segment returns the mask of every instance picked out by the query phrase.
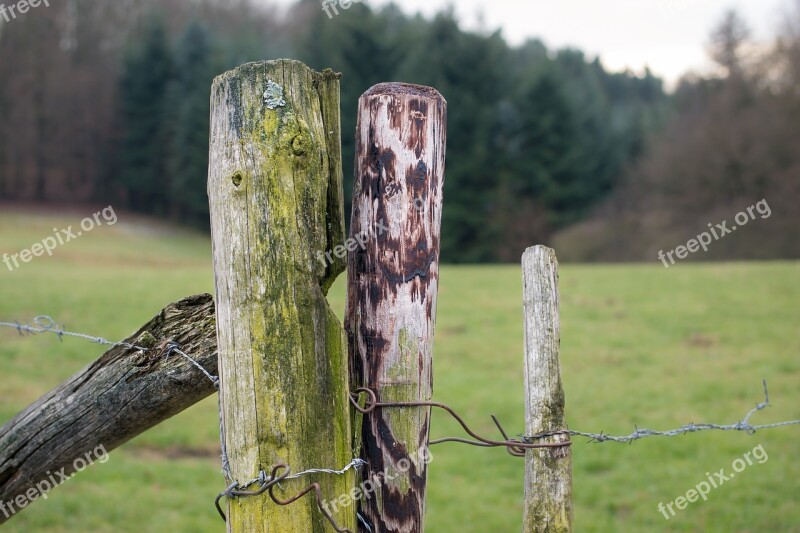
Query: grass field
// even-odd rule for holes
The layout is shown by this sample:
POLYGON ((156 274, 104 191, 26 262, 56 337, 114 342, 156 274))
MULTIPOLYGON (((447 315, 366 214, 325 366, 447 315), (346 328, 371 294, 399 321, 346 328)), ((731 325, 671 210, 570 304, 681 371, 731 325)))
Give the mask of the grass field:
MULTIPOLYGON (((736 422, 762 397, 761 378, 767 379, 773 406, 755 416, 754 424, 800 418, 800 263, 685 264, 667 270, 655 262, 649 265, 561 267, 562 328, 562 367, 570 428, 624 434, 638 426, 664 430, 692 422, 736 422)), ((656 531, 767 532, 800 531, 800 461, 798 455, 799 426, 748 434, 708 433, 643 440, 632 445, 592 444, 578 437, 573 446, 576 531, 656 531), (667 521, 656 506, 673 500, 722 467, 729 471, 733 461, 760 444, 770 459, 749 468, 667 521)), ((202 236, 163 226, 144 224, 121 213, 116 226, 98 228, 11 273, 0 262, 0 320, 27 320, 46 313, 70 328, 114 339, 125 338, 166 304, 189 294, 214 291, 209 241, 202 236)), ((5 531, 36 532, 219 532, 224 527, 213 507, 213 498, 224 486, 219 470, 216 401, 211 398, 112 453, 109 462, 89 468, 6 524, 5 531)), ((444 266, 441 275, 435 356, 435 399, 450 403, 485 434, 495 434, 489 415, 495 413, 512 433, 523 431, 521 272, 516 266, 462 267, 444 266)), ((436 447, 430 470, 427 530, 434 533, 521 531, 523 463, 503 451, 446 444, 436 447)), ((0 424, 98 356, 103 348, 74 339, 20 338, 12 330, 0 332, 0 424)), ((52 229, 75 225, 91 211, 53 216, 42 213, 21 214, 7 211, 0 213, 0 252, 15 253, 52 234, 52 229)), ((437 414, 432 427, 433 436, 457 434, 455 426, 437 414)), ((344 310, 342 277, 330 296, 335 310, 344 310)))

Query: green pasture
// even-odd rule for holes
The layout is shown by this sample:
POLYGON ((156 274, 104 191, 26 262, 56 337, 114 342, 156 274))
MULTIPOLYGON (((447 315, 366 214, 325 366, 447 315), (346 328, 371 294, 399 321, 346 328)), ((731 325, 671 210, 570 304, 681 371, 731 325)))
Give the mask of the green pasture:
MULTIPOLYGON (((768 381, 772 406, 754 416, 753 424, 800 418, 800 263, 683 264, 667 269, 655 261, 645 265, 561 266, 562 369, 570 428, 626 435, 637 426, 664 430, 692 422, 733 423, 762 399, 761 379, 768 381)), ((573 446, 576 531, 583 532, 777 532, 800 531, 800 425, 756 433, 706 433, 644 440, 631 444, 594 444, 577 437, 573 446), (682 494, 760 444, 769 456, 765 464, 754 464, 668 521, 657 510, 682 494)), ((71 329, 115 339, 125 338, 169 302, 193 293, 214 292, 210 244, 205 236, 121 214, 113 227, 100 227, 57 249, 52 257, 39 257, 11 272, 0 262, 0 320, 28 320, 45 313, 71 329)), ((108 463, 94 465, 18 515, 4 527, 8 532, 221 532, 224 527, 213 506, 214 496, 224 487, 219 465, 216 401, 212 397, 112 453, 108 463)), ((435 356, 434 396, 462 413, 480 432, 497 436, 489 415, 495 413, 512 434, 524 430, 521 274, 519 266, 444 266, 441 271, 435 356)), ((429 477, 427 532, 442 533, 521 531, 523 462, 500 449, 481 449, 445 443, 434 448, 429 477)), ((20 338, 13 330, 0 330, 0 424, 101 354, 104 348, 78 340, 43 337, 20 338)), ((6 212, 0 212, 0 253, 15 253, 92 213, 6 212)), ((431 431, 434 437, 460 434, 455 424, 436 413, 431 431)), ((341 314, 344 307, 343 275, 329 295, 333 307, 341 314)), ((297 465, 301 467, 338 467, 343 465, 297 465)))

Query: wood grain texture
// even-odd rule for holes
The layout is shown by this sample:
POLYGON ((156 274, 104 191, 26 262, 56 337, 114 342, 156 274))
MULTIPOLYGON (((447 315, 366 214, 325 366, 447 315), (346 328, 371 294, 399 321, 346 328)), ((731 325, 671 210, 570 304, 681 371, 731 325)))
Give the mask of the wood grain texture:
MULTIPOLYGON (((560 331, 558 279, 558 264, 554 250, 541 246, 527 249, 522 259, 524 296, 526 420, 526 433, 530 435, 563 429, 567 429, 564 412, 565 398, 561 380, 559 359, 560 331)), ((573 523, 571 447, 560 447, 531 449, 526 452, 525 502, 523 528, 524 533, 543 532, 571 532, 573 523)), ((542 442, 563 442, 569 439, 569 435, 557 435, 542 440, 542 442)))
MULTIPOLYGON (((429 401, 432 393, 432 360, 438 283, 440 238, 444 176, 447 110, 444 98, 434 89, 398 83, 380 84, 366 92, 359 101, 356 172, 350 237, 360 244, 349 254, 347 328, 353 386, 373 388, 379 401, 429 401)), ((373 532, 421 532, 424 524, 427 448, 430 418, 430 408, 384 408, 364 416, 357 446, 369 466, 362 471, 363 480, 380 480, 374 493, 360 501, 360 511, 373 532)))
MULTIPOLYGON (((288 463, 294 472, 315 468, 340 469, 353 460, 344 330, 326 301, 327 290, 345 266, 345 254, 324 256, 344 241, 340 153, 339 76, 331 71, 316 73, 298 61, 280 60, 246 64, 215 79, 212 100, 209 192, 217 302, 217 331, 219 344, 222 410, 227 450, 234 479, 245 482, 278 463, 288 463)), ((228 530, 236 532, 324 532, 330 528, 310 495, 287 507, 278 507, 266 496, 228 500, 228 530)), ((353 471, 344 476, 316 475, 284 483, 278 497, 291 498, 312 481, 320 481, 325 499, 334 500, 354 488, 353 471)), ((355 529, 355 513, 352 507, 340 507, 334 512, 338 525, 355 529)))
MULTIPOLYGON (((145 352, 119 347, 111 348, 97 360, 24 410, 0 429, 0 502, 8 502, 31 489, 62 468, 67 475, 75 471, 73 462, 100 446, 110 451, 214 393, 216 389, 211 381, 187 360, 177 355, 164 357, 163 341, 172 340, 180 343, 183 351, 192 356, 212 375, 216 375, 217 362, 213 297, 206 294, 185 299, 167 307, 124 342, 149 349, 145 352)), ((0 524, 9 519, 4 512, 0 512, 0 524)))

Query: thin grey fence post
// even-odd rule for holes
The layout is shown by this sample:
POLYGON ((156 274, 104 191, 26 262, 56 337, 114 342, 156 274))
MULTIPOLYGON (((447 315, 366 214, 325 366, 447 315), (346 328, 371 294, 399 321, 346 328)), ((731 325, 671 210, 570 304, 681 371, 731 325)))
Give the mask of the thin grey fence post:
MULTIPOLYGON (((522 259, 524 292, 525 349, 526 429, 528 435, 567 429, 564 414, 565 399, 561 381, 559 360, 560 332, 558 280, 558 262, 554 251, 541 245, 527 249, 522 259)), ((525 499, 523 533, 544 532, 571 532, 573 528, 572 479, 571 447, 558 447, 531 449, 526 452, 525 499)), ((569 440, 569 434, 557 434, 540 440, 543 442, 563 442, 569 440)))

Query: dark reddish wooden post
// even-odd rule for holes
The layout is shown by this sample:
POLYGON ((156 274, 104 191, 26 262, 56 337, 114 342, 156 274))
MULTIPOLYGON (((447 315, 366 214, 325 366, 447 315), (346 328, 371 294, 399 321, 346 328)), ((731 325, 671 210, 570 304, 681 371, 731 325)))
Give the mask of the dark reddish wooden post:
MULTIPOLYGON (((359 100, 356 169, 349 250, 347 327, 352 387, 370 387, 382 402, 430 401, 432 389, 432 358, 437 295, 446 134, 446 101, 434 88, 396 83, 380 84, 367 91, 359 100)), ((368 466, 362 470, 363 488, 359 507, 361 531, 383 532, 419 532, 423 530, 430 408, 381 408, 365 416, 355 442, 368 466)))

